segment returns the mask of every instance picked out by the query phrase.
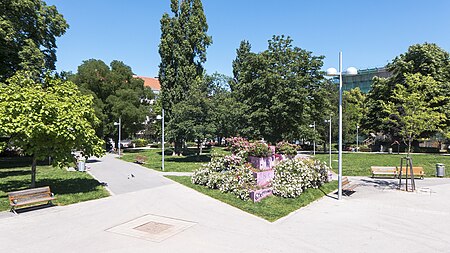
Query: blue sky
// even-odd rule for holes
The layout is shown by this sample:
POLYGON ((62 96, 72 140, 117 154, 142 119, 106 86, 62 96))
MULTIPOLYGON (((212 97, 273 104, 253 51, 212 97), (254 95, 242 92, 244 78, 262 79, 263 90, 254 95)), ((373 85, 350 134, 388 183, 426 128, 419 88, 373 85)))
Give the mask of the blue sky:
MULTIPOLYGON (((428 42, 436 43, 446 51, 450 51, 450 1, 446 0, 420 1, 410 0, 345 1, 319 0, 313 1, 284 0, 202 0, 209 27, 208 33, 213 39, 213 44, 208 48, 205 69, 209 74, 216 72, 232 76, 232 61, 236 55, 236 50, 241 40, 248 40, 252 46, 252 51, 259 52, 267 49, 267 41, 274 35, 289 35, 294 41, 294 45, 312 52, 316 55, 324 55, 324 69, 338 66, 338 53, 342 49, 344 68, 351 66, 360 69, 383 66, 402 53, 412 44, 428 42)), ((84 59, 102 59, 108 64, 113 60, 120 60, 131 67, 136 74, 149 77, 157 76, 159 60, 158 47, 160 36, 160 19, 164 12, 169 12, 170 0, 79 0, 75 1, 59 0, 46 0, 48 5, 56 5, 70 25, 69 31, 57 40, 58 54, 57 71, 75 71, 84 59)))

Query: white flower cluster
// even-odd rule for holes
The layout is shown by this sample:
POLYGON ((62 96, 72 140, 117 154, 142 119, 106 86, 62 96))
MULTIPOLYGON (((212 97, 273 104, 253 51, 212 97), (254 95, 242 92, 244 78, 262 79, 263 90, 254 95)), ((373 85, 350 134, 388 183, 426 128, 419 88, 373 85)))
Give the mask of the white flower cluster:
POLYGON ((195 184, 204 185, 213 189, 218 189, 223 192, 231 192, 241 199, 246 200, 249 198, 249 188, 257 183, 252 174, 252 172, 248 166, 242 164, 243 160, 241 157, 233 156, 226 156, 224 157, 213 157, 212 161, 201 168, 195 171, 192 177, 192 182, 195 184))
POLYGON ((327 173, 328 168, 325 164, 317 160, 307 159, 290 159, 281 161, 275 168, 275 177, 273 183, 273 194, 287 198, 294 198, 300 195, 306 188, 317 188, 328 180, 327 173))

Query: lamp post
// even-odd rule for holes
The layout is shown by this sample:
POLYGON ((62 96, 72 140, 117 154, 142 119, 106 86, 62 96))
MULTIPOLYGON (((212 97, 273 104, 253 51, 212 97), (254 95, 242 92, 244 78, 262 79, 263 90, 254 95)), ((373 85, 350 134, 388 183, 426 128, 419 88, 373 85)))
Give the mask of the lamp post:
POLYGON ((332 152, 331 153, 332 139, 332 132, 331 125, 332 127, 331 114, 329 120, 325 120, 325 123, 329 123, 329 167, 332 168, 331 162, 332 162, 331 154, 332 152))
POLYGON ((316 145, 315 141, 315 137, 316 127, 315 120, 312 125, 311 123, 309 126, 309 127, 313 127, 314 131, 313 144, 313 154, 315 157, 315 152, 316 154, 315 149, 316 145))
POLYGON ((342 52, 340 52, 339 55, 339 73, 335 68, 331 68, 327 69, 327 75, 330 76, 339 76, 339 138, 338 136, 339 141, 338 162, 338 199, 339 201, 342 197, 342 77, 344 74, 347 75, 356 75, 357 73, 357 69, 353 67, 349 67, 345 73, 343 73, 342 68, 342 52))
POLYGON ((161 168, 163 172, 165 168, 164 162, 165 158, 165 150, 164 145, 165 141, 164 132, 164 108, 162 108, 162 115, 157 115, 157 119, 162 121, 162 140, 161 139, 162 146, 162 153, 161 168))
POLYGON ((118 153, 119 157, 121 154, 121 117, 119 117, 119 122, 114 122, 114 125, 117 126, 118 126, 118 153))
POLYGON ((359 150, 359 126, 357 123, 356 130, 356 143, 357 147, 356 148, 356 152, 360 151, 359 150))

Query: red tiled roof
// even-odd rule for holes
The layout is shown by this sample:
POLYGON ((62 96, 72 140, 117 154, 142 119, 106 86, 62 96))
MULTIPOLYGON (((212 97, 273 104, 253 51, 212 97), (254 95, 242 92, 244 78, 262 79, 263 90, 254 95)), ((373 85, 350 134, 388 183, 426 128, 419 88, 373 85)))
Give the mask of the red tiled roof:
POLYGON ((156 78, 147 77, 139 76, 134 76, 135 78, 139 78, 143 80, 144 80, 144 86, 147 87, 151 88, 153 90, 161 91, 159 90, 161 89, 159 80, 156 78))

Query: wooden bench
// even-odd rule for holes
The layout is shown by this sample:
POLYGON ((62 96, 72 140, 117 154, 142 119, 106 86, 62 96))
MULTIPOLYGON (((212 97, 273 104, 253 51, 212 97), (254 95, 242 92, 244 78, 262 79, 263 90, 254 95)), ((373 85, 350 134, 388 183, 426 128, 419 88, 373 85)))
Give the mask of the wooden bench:
POLYGON ((8 193, 11 208, 11 212, 17 214, 15 208, 19 206, 29 205, 42 202, 47 202, 48 204, 52 204, 52 200, 56 199, 51 191, 49 186, 44 187, 35 188, 11 192, 8 193))
POLYGON ((142 164, 143 164, 147 161, 147 157, 146 156, 138 155, 135 157, 135 163, 142 164))
POLYGON ((343 177, 342 180, 342 193, 349 197, 350 193, 349 195, 350 191, 352 193, 357 186, 360 186, 357 184, 351 184, 351 183, 347 177, 343 177))
MULTIPOLYGON (((415 178, 418 177, 421 179, 424 179, 425 173, 423 167, 412 167, 413 169, 414 176, 415 178)), ((402 177, 406 177, 406 167, 403 167, 401 171, 401 173, 402 177)), ((398 175, 400 175, 400 168, 398 168, 398 175)), ((408 168, 408 175, 410 175, 410 171, 408 168)))
POLYGON ((391 175, 395 178, 397 177, 398 173, 397 167, 393 166, 371 166, 372 179, 373 177, 374 179, 375 175, 391 175))

